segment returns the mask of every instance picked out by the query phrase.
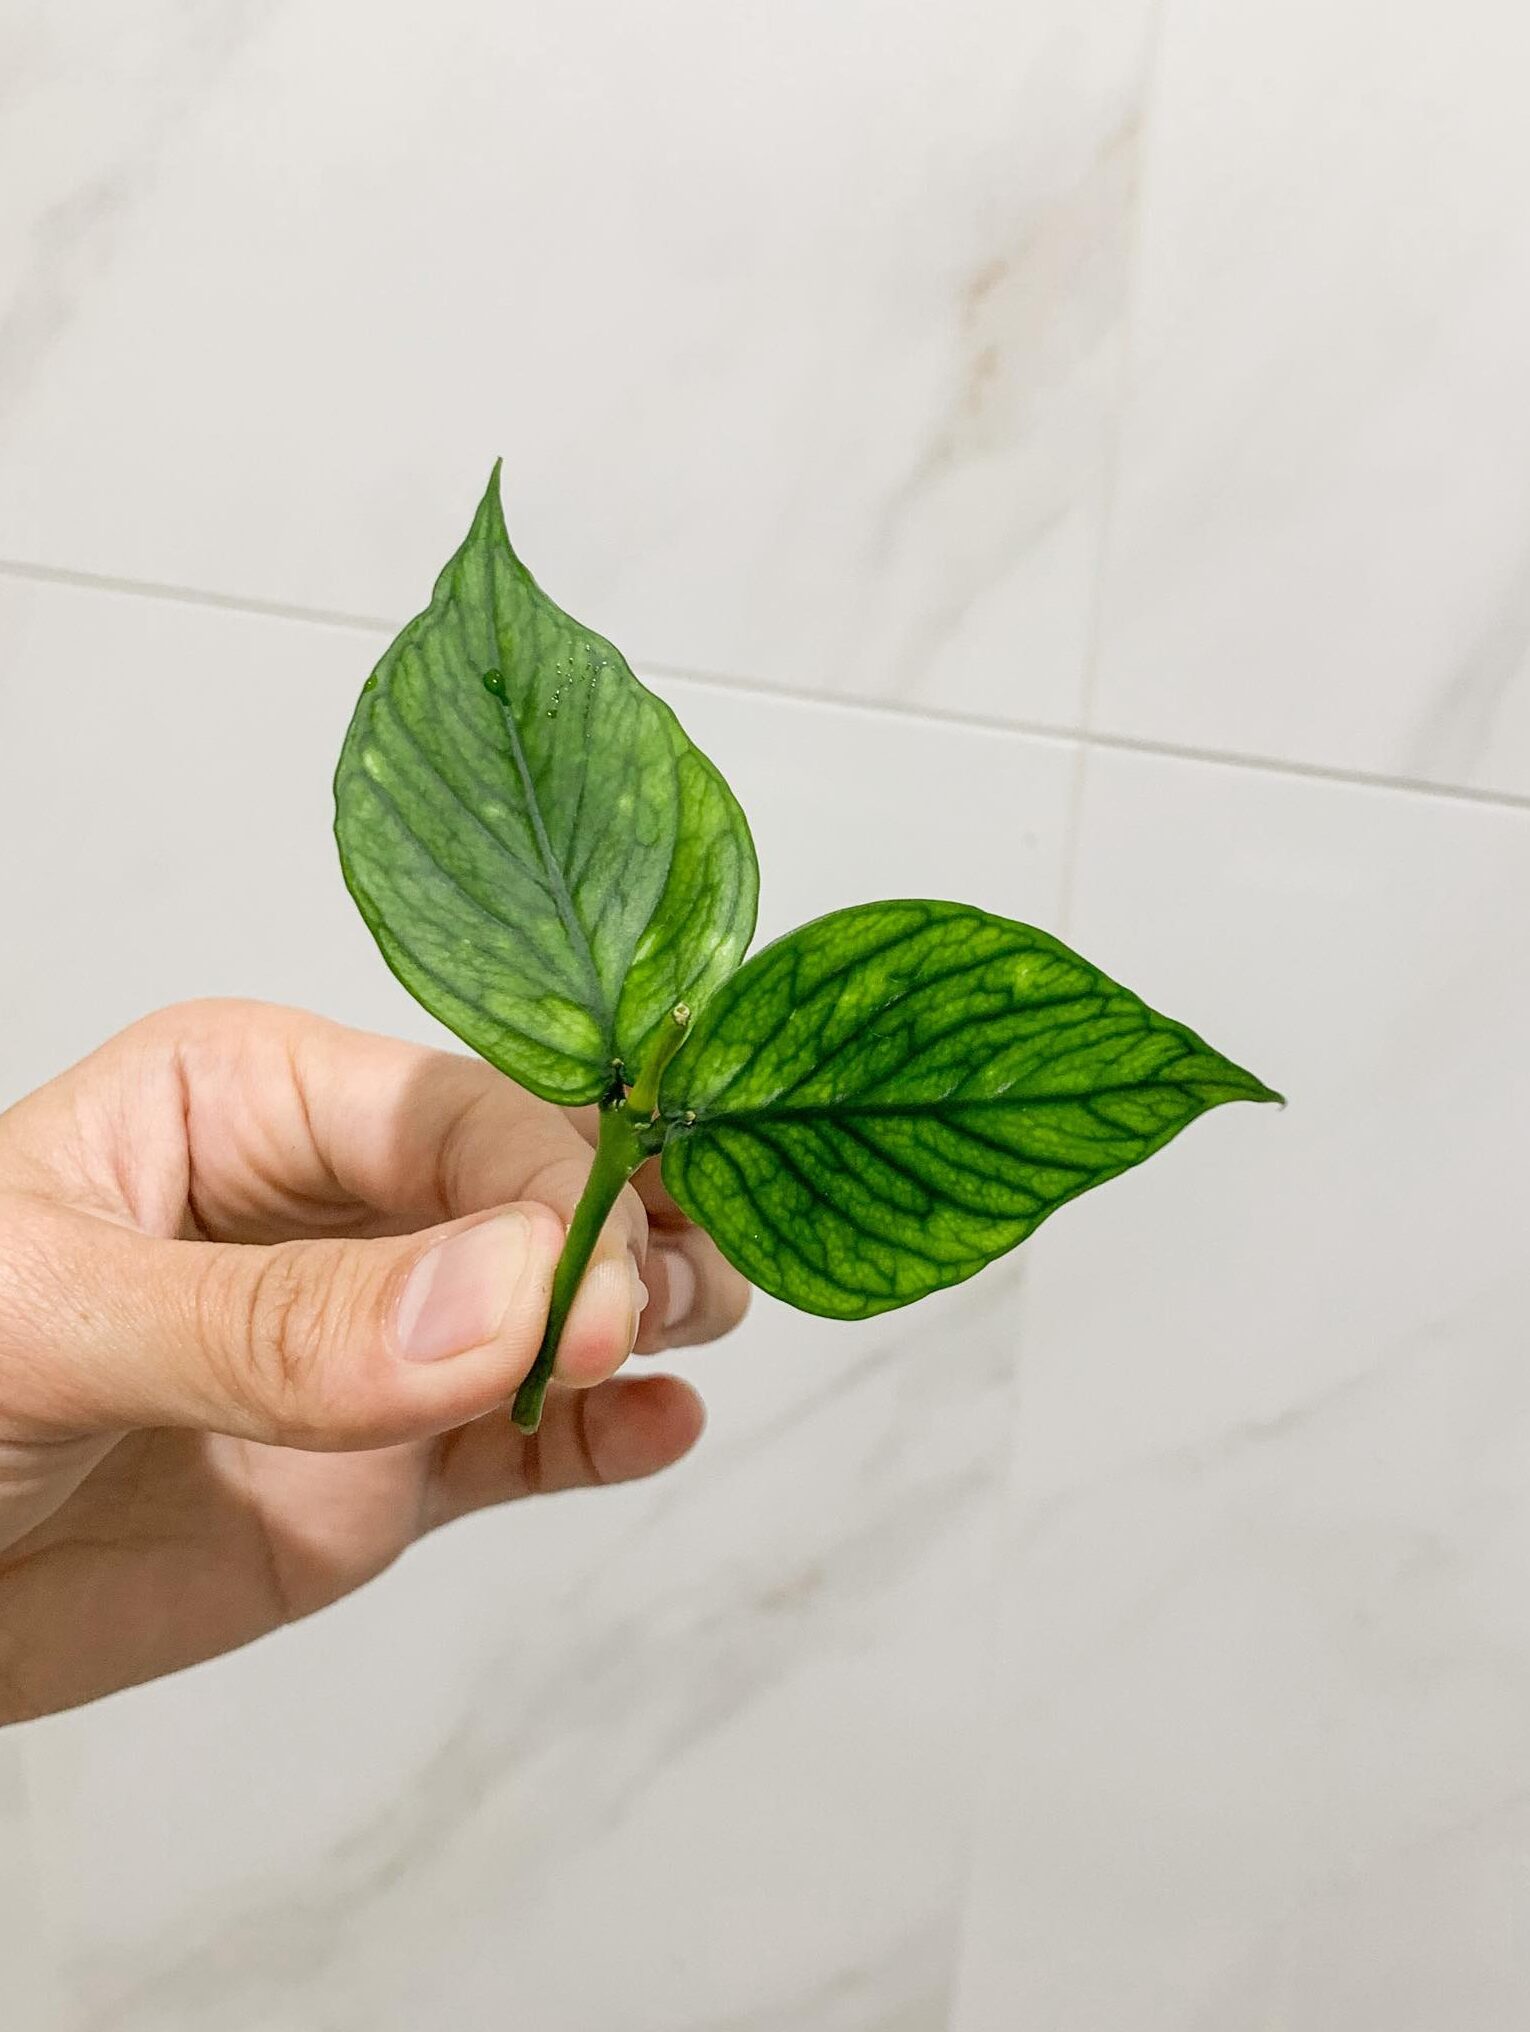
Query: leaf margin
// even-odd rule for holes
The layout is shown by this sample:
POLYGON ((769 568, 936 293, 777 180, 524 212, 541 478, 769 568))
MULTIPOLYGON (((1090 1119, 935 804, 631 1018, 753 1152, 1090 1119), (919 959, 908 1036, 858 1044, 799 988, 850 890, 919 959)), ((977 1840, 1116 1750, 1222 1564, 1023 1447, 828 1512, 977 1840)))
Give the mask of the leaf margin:
MULTIPOLYGON (((781 935, 744 961, 717 993, 686 1047, 666 1072, 659 1103, 669 1131, 660 1165, 665 1186, 690 1219, 705 1229, 736 1268, 759 1288, 803 1310, 844 1320, 874 1317, 960 1283, 1027 1240, 1061 1207, 1144 1163, 1210 1110, 1239 1100, 1284 1105, 1284 1097, 1211 1046, 1189 1026, 1157 1010, 1049 932, 971 905, 932 898, 888 898, 826 912, 781 935), (1124 998, 1142 1015, 1142 1035, 1166 1034, 1188 1046, 1186 1057, 1203 1056, 1208 1063, 1195 1088, 1199 1104, 1182 1118, 1143 1138, 1139 1153, 1093 1170, 1071 1189, 1057 1193, 1036 1217, 1025 1222, 1014 1239, 907 1294, 879 1299, 868 1293, 855 1305, 812 1304, 771 1278, 759 1255, 739 1250, 703 1194, 695 1192, 686 1148, 697 1136, 745 1119, 745 1111, 721 1109, 709 1117, 695 1086, 698 1069, 719 1026, 725 1027, 734 1004, 750 992, 751 976, 777 962, 785 949, 846 920, 897 910, 929 911, 971 921, 1001 933, 1019 932, 1040 951, 1086 973, 1101 991, 1124 998)), ((888 1112, 907 1114, 967 1104, 946 1101, 888 1108, 888 1112)), ((1189 1094, 1189 1083, 1153 1079, 1133 1083, 1146 1088, 1179 1086, 1189 1094)), ((1085 1096, 1040 1096, 1046 1103, 1085 1096)), ((996 1096, 981 1105, 1003 1105, 996 1096)))
POLYGON ((333 830, 344 883, 389 970, 414 999, 473 1051, 540 1097, 567 1107, 598 1101, 611 1085, 613 1059, 632 1077, 677 999, 699 1011, 739 966, 753 936, 758 910, 759 862, 748 820, 720 769, 691 739, 673 707, 639 677, 613 642, 571 615, 547 595, 510 543, 500 490, 503 461, 497 458, 468 530, 436 575, 428 603, 399 629, 375 663, 357 697, 332 778, 333 830), (458 593, 457 576, 476 545, 488 543, 536 602, 599 652, 641 697, 666 735, 676 779, 676 825, 652 912, 609 1001, 608 1053, 597 1063, 522 1032, 527 1043, 548 1062, 549 1071, 540 1075, 533 1058, 486 1041, 491 1026, 501 1040, 513 1027, 490 1016, 408 949, 370 893, 346 841, 345 783, 363 736, 368 701, 385 688, 390 671, 444 618, 458 593), (689 818, 682 779, 687 763, 699 769, 713 798, 721 798, 732 864, 733 893, 726 935, 714 939, 672 995, 657 997, 643 1013, 648 1018, 640 1030, 626 1034, 621 1027, 638 946, 658 922, 684 848, 689 818), (562 1078, 552 1077, 550 1067, 560 1059, 576 1071, 562 1078))

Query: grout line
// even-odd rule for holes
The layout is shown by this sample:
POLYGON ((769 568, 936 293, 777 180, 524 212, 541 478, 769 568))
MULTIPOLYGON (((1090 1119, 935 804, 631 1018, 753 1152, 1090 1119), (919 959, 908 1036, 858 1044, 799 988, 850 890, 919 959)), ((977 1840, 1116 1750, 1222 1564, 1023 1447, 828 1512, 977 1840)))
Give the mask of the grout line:
POLYGON ((898 699, 890 700, 800 690, 782 682, 760 678, 739 678, 643 658, 635 665, 640 674, 711 690, 741 694, 810 709, 827 708, 879 718, 907 720, 1025 738, 1069 747, 1080 741, 1079 731, 1060 724, 1023 718, 1010 719, 898 699))
POLYGON ((392 635, 402 623, 387 618, 197 589, 179 585, 136 579, 0 558, 0 576, 66 586, 80 590, 112 593, 195 607, 206 608, 350 630, 392 635))
POLYGON ((759 697, 812 709, 825 707, 885 718, 907 719, 1078 748, 1223 767, 1243 771, 1530 812, 1530 794, 1494 790, 1223 749, 1107 731, 1092 731, 1018 716, 1010 719, 941 707, 806 692, 769 680, 734 678, 646 660, 637 667, 653 677, 715 690, 759 697))
POLYGON ((1530 795, 1433 781, 1426 779, 1284 759, 1108 732, 1095 732, 1077 737, 1091 749, 1162 758, 1304 780, 1519 811, 1530 811, 1530 795))
MULTIPOLYGON (((1089 730, 1021 716, 1006 718, 924 703, 861 698, 803 691, 768 679, 732 677, 665 662, 638 658, 636 668, 661 679, 792 704, 810 710, 824 707, 877 717, 951 726, 1078 748, 1203 764, 1257 773, 1517 811, 1530 811, 1530 795, 1315 763, 1095 729, 1089 730)), ((0 559, 0 578, 10 578, 368 634, 390 636, 403 624, 399 617, 374 616, 9 560, 0 559)))

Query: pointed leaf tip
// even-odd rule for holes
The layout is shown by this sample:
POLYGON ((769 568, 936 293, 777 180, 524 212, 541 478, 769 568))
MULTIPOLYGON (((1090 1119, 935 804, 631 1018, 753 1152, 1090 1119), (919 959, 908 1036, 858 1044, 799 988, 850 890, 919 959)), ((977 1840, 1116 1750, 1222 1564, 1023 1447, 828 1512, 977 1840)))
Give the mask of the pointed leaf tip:
POLYGON ((660 1102, 672 1126, 662 1174, 677 1201, 754 1284, 806 1310, 845 1318, 870 1316, 963 1280, 1024 1239, 1059 1206, 1152 1156, 1201 1114, 1230 1101, 1280 1098, 1181 1024, 1161 1016, 1047 933, 958 904, 905 900, 840 911, 802 927, 751 958, 713 997, 666 1076, 660 1102))
POLYGON ((639 683, 616 649, 555 606, 514 555, 504 527, 497 459, 467 538, 440 573, 429 609, 408 624, 377 665, 354 712, 336 778, 336 829, 346 880, 390 967, 421 1003, 489 1061, 544 1098, 571 1103, 598 1099, 610 1086, 612 1060, 639 1066, 678 1002, 700 1006, 742 956, 752 933, 758 877, 747 824, 721 777, 689 741, 669 707, 639 683))

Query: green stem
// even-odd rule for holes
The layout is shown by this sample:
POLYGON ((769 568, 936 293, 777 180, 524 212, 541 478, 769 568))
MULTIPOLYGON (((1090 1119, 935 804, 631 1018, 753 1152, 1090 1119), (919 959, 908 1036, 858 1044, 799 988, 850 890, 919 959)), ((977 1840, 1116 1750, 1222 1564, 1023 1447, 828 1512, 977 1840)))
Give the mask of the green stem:
POLYGON ((646 1159, 657 1151, 663 1140, 663 1129, 653 1122, 662 1073, 685 1039, 691 1011, 680 1003, 672 1011, 630 1093, 601 1106, 598 1143, 592 1169, 575 1210, 555 1272, 543 1339, 535 1362, 516 1394, 511 1413, 514 1423, 527 1434, 537 1431, 564 1327, 602 1229, 624 1185, 646 1159))
POLYGON ((511 1412, 514 1423, 526 1433, 536 1432, 563 1329, 603 1225, 625 1184, 648 1154, 640 1147, 626 1103, 618 1101, 601 1109, 598 1146, 590 1174, 576 1207, 554 1275, 545 1332, 536 1360, 517 1392, 511 1412))
POLYGON ((661 1030, 649 1060, 628 1094, 627 1105, 633 1115, 645 1120, 651 1118, 657 1109, 660 1085, 664 1071, 685 1040, 692 1012, 681 1002, 670 1011, 667 1023, 661 1030))

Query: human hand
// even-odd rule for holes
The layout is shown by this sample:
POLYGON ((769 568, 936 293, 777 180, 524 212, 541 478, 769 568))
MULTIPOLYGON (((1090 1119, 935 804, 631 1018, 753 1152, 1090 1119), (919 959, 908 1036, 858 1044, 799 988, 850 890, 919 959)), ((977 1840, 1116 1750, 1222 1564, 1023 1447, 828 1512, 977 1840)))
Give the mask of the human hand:
POLYGON ((612 1379, 628 1353, 713 1339, 741 1318, 749 1289, 653 1181, 627 1188, 606 1226, 560 1345, 556 1384, 536 1436, 515 1429, 506 1406, 538 1349, 562 1233, 590 1166, 586 1123, 521 1091, 482 1062, 347 1030, 314 1017, 257 1004, 204 1002, 167 1010, 136 1025, 0 1117, 0 1723, 60 1709, 215 1655, 324 1606, 383 1570, 418 1536, 464 1513, 515 1497, 645 1476, 679 1459, 702 1429, 700 1399, 675 1378, 612 1379))

